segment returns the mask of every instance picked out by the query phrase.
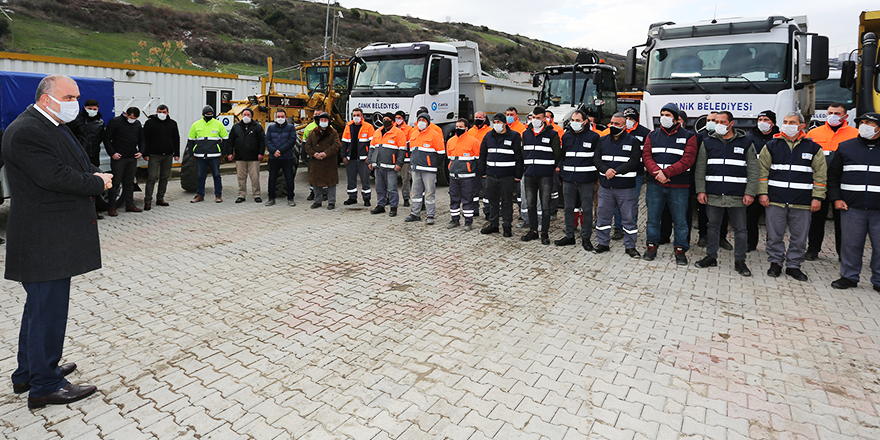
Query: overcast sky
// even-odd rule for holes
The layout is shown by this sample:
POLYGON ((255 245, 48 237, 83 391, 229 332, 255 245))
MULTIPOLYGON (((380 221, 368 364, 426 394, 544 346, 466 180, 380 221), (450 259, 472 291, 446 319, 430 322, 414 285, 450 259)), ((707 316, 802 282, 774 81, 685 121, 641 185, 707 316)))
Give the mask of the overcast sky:
MULTIPOLYGON (((340 0, 340 5, 347 8, 361 8, 385 14, 406 15, 441 22, 448 21, 484 25, 496 30, 542 40, 568 47, 583 47, 623 54, 632 46, 645 43, 648 27, 652 23, 666 21, 685 23, 712 19, 717 7, 717 17, 755 17, 807 15, 809 31, 830 37, 830 56, 835 57, 840 53, 851 51, 857 47, 858 29, 858 17, 867 2, 851 0, 806 0, 791 2, 791 6, 781 6, 782 2, 772 2, 753 0, 740 0, 735 2, 681 1, 660 2, 652 0, 609 1, 598 3, 588 1, 560 0, 549 2, 517 0, 507 0, 502 2, 463 0, 410 0, 403 2, 379 2, 363 0, 340 0)), ((344 29, 344 18, 340 26, 344 29)))

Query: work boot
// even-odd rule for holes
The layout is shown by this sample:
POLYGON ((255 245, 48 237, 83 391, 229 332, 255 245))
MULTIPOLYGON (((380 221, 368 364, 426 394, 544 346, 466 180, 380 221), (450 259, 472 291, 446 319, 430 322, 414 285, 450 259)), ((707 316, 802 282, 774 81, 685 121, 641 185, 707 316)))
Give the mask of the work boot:
POLYGON ((707 256, 704 257, 696 262, 695 261, 695 266, 699 268, 716 267, 717 267, 717 260, 718 259, 707 256))
POLYGON ((415 214, 410 214, 403 220, 406 222, 416 222, 420 221, 420 216, 414 215, 415 214))
POLYGON ((390 208, 389 217, 395 217, 399 214, 398 213, 397 207, 392 207, 390 208))
POLYGON ((688 264, 688 260, 686 256, 686 250, 682 247, 676 247, 675 250, 675 256, 676 264, 678 265, 685 266, 688 264))
POLYGON ((785 271, 786 275, 790 276, 796 280, 804 282, 809 280, 808 279, 807 275, 802 272, 799 268, 786 268, 785 271))
POLYGON ((136 213, 144 211, 134 205, 127 205, 125 209, 126 212, 134 212, 136 213))
POLYGON ((261 203, 263 202, 261 198, 262 197, 255 197, 254 200, 255 203, 261 203))
POLYGON ((779 264, 775 263, 771 263, 770 267, 767 271, 767 275, 775 278, 780 276, 782 272, 782 268, 779 264))
POLYGON ((275 199, 269 199, 265 204, 265 206, 272 206, 276 204, 276 203, 275 199))
POLYGON ((295 207, 296 205, 296 201, 295 203, 294 199, 288 199, 287 204, 291 207, 295 207))
POLYGON ((310 193, 308 197, 307 196, 307 201, 313 201, 315 197, 314 191, 312 190, 310 190, 310 193))
POLYGON ((196 195, 191 201, 191 203, 196 203, 204 201, 204 197, 200 195, 196 195))
POLYGON ((169 206, 169 205, 166 201, 162 199, 158 199, 156 203, 159 206, 169 206))
POLYGON ((406 207, 410 207, 410 203, 409 199, 404 199, 403 206, 406 207))
POLYGON ((702 247, 706 247, 707 245, 707 237, 705 236, 700 236, 697 243, 697 246, 702 247))
POLYGON ((312 209, 316 209, 321 207, 323 202, 315 200, 313 203, 310 207, 312 209))
POLYGON ((836 289, 842 289, 840 290, 856 287, 858 283, 842 277, 837 280, 831 283, 831 286, 836 289))
POLYGON ((567 237, 567 236, 557 240, 553 243, 557 246, 567 246, 576 244, 576 241, 574 237, 567 237))
POLYGON ((357 202, 357 200, 355 199, 349 198, 343 202, 343 205, 347 205, 345 206, 356 204, 357 202))
POLYGON ((370 200, 364 200, 363 205, 363 206, 368 207, 372 206, 371 205, 371 204, 370 200))
POLYGON ((426 224, 429 225, 434 225, 435 223, 435 221, 433 217, 427 217, 426 224))
POLYGON ((451 229, 462 226, 459 220, 452 220, 446 225, 447 229, 451 229))
POLYGON ((807 250, 804 255, 805 260, 808 261, 814 261, 818 259, 818 252, 816 251, 811 250, 807 250))
POLYGON ((548 234, 549 233, 541 233, 541 244, 544 245, 548 245, 550 244, 550 240, 548 234))
POLYGON ((483 228, 480 231, 481 234, 489 234, 498 233, 500 228, 496 225, 488 225, 483 228))
POLYGON ((464 230, 467 231, 471 231, 473 228, 472 223, 468 222, 466 222, 464 226, 464 230))
POLYGON ((646 251, 644 255, 643 256, 643 260, 649 261, 653 261, 656 257, 657 251, 657 245, 652 243, 648 243, 646 251))
POLYGON ((114 217, 118 216, 118 213, 115 207, 109 207, 107 211, 108 215, 112 217, 114 217))
POLYGON ((512 237, 512 228, 509 226, 503 226, 503 234, 502 232, 503 237, 508 238, 512 237))
POLYGON ((583 249, 587 252, 594 252, 594 248, 592 244, 589 240, 582 240, 582 245, 583 249))
POLYGON ((597 254, 599 254, 607 252, 610 250, 610 246, 600 244, 595 247, 594 252, 597 254))
POLYGON ((150 211, 152 206, 153 205, 149 202, 145 202, 144 206, 143 211, 150 211))
POLYGON ((611 235, 611 239, 614 240, 621 240, 624 236, 623 232, 621 229, 615 228, 612 233, 611 235))
POLYGON ((243 197, 237 197, 234 202, 236 204, 245 202, 247 200, 243 197))
POLYGON ((629 256, 633 259, 637 259, 641 258, 641 256, 639 252, 634 248, 628 248, 630 249, 625 249, 625 254, 629 256))
POLYGON ((370 213, 375 215, 377 214, 381 214, 386 212, 385 208, 381 205, 377 205, 375 208, 370 211, 370 213))
POLYGON ((335 203, 328 203, 327 209, 330 210, 334 210, 335 208, 335 203))
POLYGON ((215 198, 215 202, 218 203, 222 203, 223 199, 222 200, 222 196, 216 196, 215 198))
POLYGON ((726 250, 733 250, 733 247, 731 243, 725 238, 721 238, 719 241, 719 247, 726 250))
POLYGON ((532 231, 530 230, 529 232, 521 237, 521 241, 527 242, 530 241, 537 239, 539 237, 537 231, 532 231))

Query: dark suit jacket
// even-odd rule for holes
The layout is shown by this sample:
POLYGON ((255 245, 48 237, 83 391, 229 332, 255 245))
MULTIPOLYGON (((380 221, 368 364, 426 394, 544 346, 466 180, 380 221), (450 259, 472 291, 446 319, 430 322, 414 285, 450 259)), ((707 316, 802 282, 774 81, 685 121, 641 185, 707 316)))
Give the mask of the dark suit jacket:
POLYGON ((93 197, 103 192, 103 180, 92 173, 100 171, 88 162, 87 156, 75 140, 71 141, 60 128, 54 125, 31 105, 9 125, 3 137, 2 148, 12 202, 7 225, 6 264, 5 278, 22 282, 36 282, 58 280, 101 268, 100 246, 93 197))

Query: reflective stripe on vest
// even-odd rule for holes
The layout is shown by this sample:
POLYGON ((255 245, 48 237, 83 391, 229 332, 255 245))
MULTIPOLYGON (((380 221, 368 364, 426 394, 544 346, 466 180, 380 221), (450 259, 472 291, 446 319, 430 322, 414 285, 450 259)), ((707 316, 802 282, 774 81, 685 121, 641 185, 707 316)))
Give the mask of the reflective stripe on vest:
POLYGON ((821 154, 821 147, 808 138, 801 139, 800 143, 792 150, 783 138, 774 138, 765 145, 770 153, 772 161, 768 177, 768 195, 771 202, 784 204, 805 205, 810 205, 812 200, 813 176, 812 161, 815 155, 821 154))
POLYGON ((840 182, 841 197, 847 204, 850 209, 859 209, 880 210, 880 151, 875 152, 876 148, 868 148, 859 138, 840 142, 836 155, 843 161, 843 171, 840 182))
POLYGON ((748 181, 747 153, 752 144, 751 140, 744 136, 732 138, 726 143, 720 139, 710 136, 705 136, 703 143, 707 156, 706 179, 706 193, 714 195, 728 195, 741 196, 745 195, 746 185, 748 181))

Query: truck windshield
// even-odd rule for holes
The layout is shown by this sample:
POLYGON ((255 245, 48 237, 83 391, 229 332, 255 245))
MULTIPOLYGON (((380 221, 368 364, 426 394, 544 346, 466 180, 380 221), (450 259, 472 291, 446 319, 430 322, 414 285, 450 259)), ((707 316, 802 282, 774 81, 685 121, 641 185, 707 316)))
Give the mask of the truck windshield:
POLYGON ((847 110, 854 108, 853 96, 853 92, 848 89, 840 87, 840 79, 827 79, 822 81, 817 82, 815 88, 815 106, 816 110, 826 110, 828 106, 834 103, 842 103, 847 110))
MULTIPOLYGON (((306 67, 306 78, 308 90, 311 92, 326 90, 329 77, 329 67, 319 66, 306 67)), ((347 87, 348 66, 339 66, 334 69, 334 77, 333 81, 335 90, 343 90, 347 87)))
POLYGON ((578 72, 573 83, 571 72, 554 75, 549 75, 543 86, 543 95, 544 99, 542 104, 546 107, 551 107, 563 105, 573 105, 582 102, 587 103, 591 103, 598 98, 596 88, 593 82, 592 75, 588 75, 578 72), (573 86, 575 93, 575 103, 572 103, 572 90, 573 86))
POLYGON ((414 58, 367 60, 356 69, 356 77, 353 89, 369 90, 394 89, 421 89, 426 68, 426 57, 414 57, 414 58))
POLYGON ((692 46, 656 49, 651 52, 648 63, 648 84, 700 83, 721 82, 749 82, 753 83, 784 82, 787 78, 787 43, 735 43, 703 46, 692 46))

